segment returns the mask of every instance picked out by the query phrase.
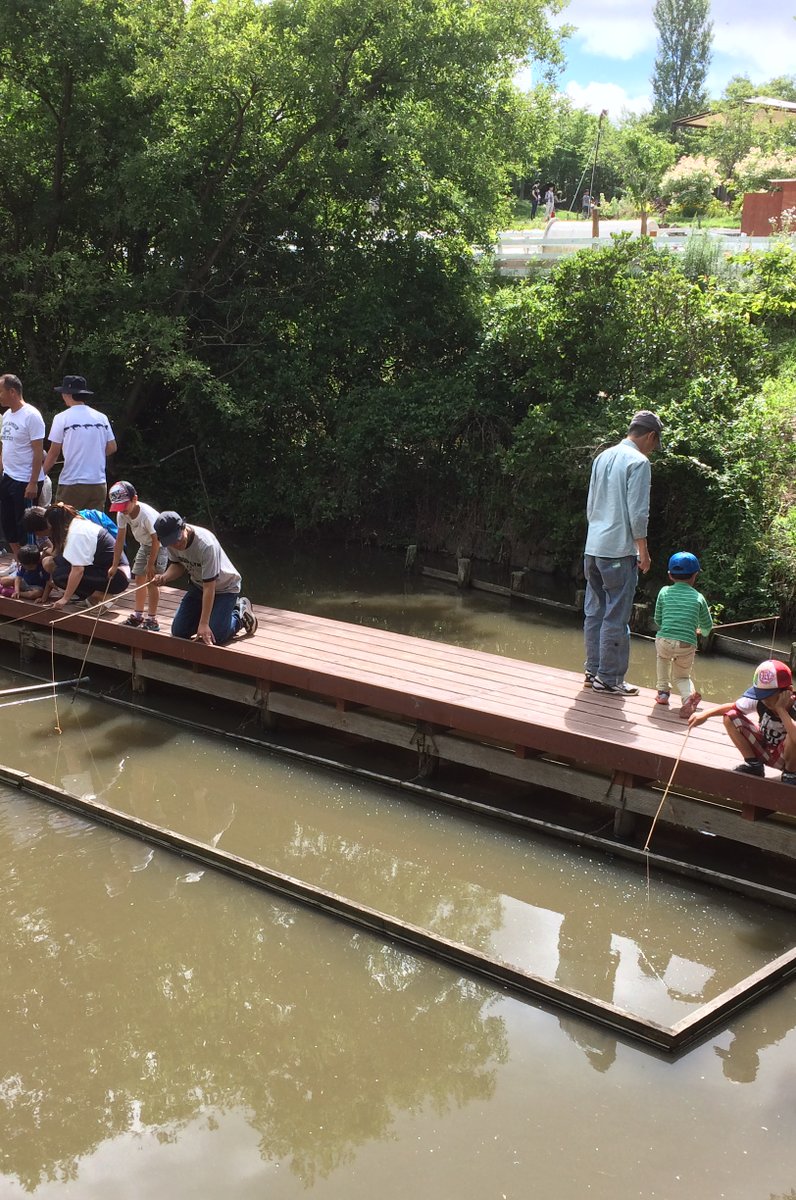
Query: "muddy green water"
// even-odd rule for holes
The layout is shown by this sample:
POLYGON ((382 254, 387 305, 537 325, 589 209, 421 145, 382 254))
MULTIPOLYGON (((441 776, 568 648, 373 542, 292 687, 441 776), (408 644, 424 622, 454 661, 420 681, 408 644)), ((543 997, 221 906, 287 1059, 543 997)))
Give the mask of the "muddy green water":
MULTIPOLYGON (((7 790, 0 793, 0 900, 3 928, 3 1053, 0 1071, 0 1197, 319 1197, 541 1197, 788 1198, 795 1187, 796 988, 790 984, 672 1064, 574 1019, 528 1005, 426 960, 7 790)), ((645 876, 621 863, 411 803, 403 796, 81 699, 60 705, 60 736, 50 700, 4 710, 3 762, 347 895, 669 1024, 793 943, 793 916, 678 881, 645 876)), ((342 564, 331 556, 271 555, 259 576, 238 550, 253 598, 577 668, 582 654, 577 626, 510 610, 501 601, 404 588, 394 559, 367 554, 342 564)), ((721 700, 746 686, 749 667, 705 659, 698 664, 703 690, 721 700)), ((632 677, 644 684, 653 653, 634 643, 632 677)))

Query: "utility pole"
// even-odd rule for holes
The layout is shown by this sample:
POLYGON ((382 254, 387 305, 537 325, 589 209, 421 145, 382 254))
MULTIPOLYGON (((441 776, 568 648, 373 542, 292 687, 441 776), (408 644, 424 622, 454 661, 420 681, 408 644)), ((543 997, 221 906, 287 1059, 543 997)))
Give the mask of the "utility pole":
POLYGON ((599 147, 600 143, 603 119, 608 116, 608 109, 603 109, 599 114, 597 135, 595 143, 589 194, 591 198, 591 203, 594 204, 594 185, 599 147))

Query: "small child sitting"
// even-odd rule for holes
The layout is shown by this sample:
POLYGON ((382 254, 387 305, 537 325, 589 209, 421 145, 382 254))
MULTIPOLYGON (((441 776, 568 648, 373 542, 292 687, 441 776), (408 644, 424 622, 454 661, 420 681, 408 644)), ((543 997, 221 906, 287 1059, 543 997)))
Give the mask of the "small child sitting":
POLYGON ((697 645, 697 634, 708 635, 713 624, 705 597, 695 589, 695 581, 701 568, 696 556, 688 552, 678 552, 669 557, 668 572, 672 584, 661 589, 657 597, 654 619, 659 631, 656 638, 657 680, 656 702, 660 705, 668 706, 672 680, 680 693, 681 699, 680 717, 685 720, 691 717, 701 700, 701 694, 695 689, 691 676, 697 645))
POLYGON ((23 599, 27 601, 33 601, 42 597, 50 579, 42 564, 42 551, 38 545, 21 545, 18 554, 18 567, 14 582, 14 594, 16 599, 23 599))
POLYGON ((758 666, 754 674, 753 685, 735 702, 713 708, 691 716, 689 726, 694 727, 714 716, 722 715, 725 730, 745 760, 733 769, 738 773, 764 778, 766 765, 782 770, 782 783, 796 785, 796 698, 793 692, 791 669, 780 660, 766 660, 758 666), (750 719, 750 715, 756 708, 759 724, 750 719))

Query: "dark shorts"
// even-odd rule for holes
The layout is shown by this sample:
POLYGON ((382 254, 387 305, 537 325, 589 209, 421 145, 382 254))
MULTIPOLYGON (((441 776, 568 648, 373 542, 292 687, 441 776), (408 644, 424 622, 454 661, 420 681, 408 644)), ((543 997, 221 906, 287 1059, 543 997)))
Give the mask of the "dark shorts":
MULTIPOLYGON (((111 595, 116 595, 127 589, 130 581, 129 574, 120 568, 116 572, 109 582, 106 567, 98 566, 92 564, 84 568, 84 572, 74 594, 83 600, 95 592, 111 595)), ((56 555, 54 559, 53 580, 56 585, 61 588, 65 587, 72 565, 61 555, 56 555)))
MULTIPOLYGON (((26 508, 25 491, 28 485, 26 481, 18 481, 5 474, 0 478, 0 522, 7 541, 23 545, 27 540, 27 533, 21 528, 21 522, 26 508)), ((42 483, 38 484, 36 504, 41 491, 42 483)))

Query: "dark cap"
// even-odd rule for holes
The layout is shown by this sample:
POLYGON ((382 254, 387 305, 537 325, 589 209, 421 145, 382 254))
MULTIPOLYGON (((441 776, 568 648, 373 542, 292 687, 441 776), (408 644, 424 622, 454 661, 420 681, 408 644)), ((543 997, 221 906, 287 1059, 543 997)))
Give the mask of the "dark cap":
POLYGON ((87 388, 87 382, 85 377, 68 375, 64 377, 61 385, 54 387, 54 391, 64 394, 68 394, 74 396, 90 396, 95 394, 87 388))
POLYGON ((111 512, 123 511, 135 498, 137 494, 132 484, 126 481, 119 481, 112 486, 109 491, 110 509, 111 512))
POLYGON ((174 544, 180 537, 185 527, 185 521, 176 511, 163 511, 154 523, 154 532, 163 547, 168 547, 174 544))
POLYGON ((645 432, 656 432, 660 437, 662 429, 662 424, 658 416, 649 410, 641 410, 632 417, 629 428, 632 430, 639 429, 645 432))

